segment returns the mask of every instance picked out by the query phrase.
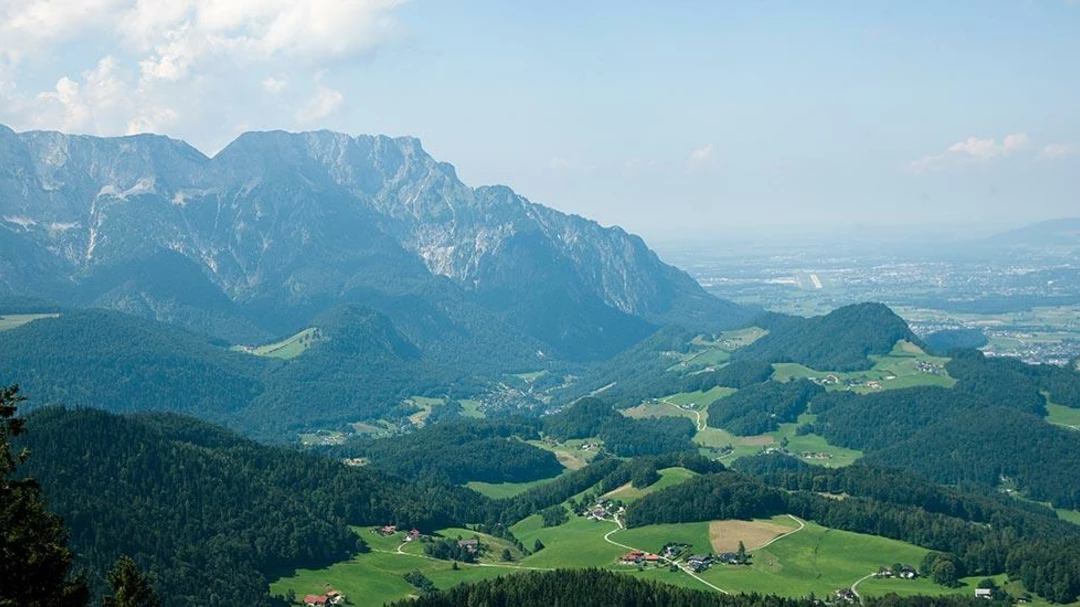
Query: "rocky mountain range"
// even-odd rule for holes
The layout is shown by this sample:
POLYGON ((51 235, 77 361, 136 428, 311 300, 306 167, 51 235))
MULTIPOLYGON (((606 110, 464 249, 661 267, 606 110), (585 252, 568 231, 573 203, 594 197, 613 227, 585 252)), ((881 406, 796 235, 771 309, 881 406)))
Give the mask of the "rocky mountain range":
POLYGON ((183 142, 152 134, 107 139, 50 132, 15 132, 0 125, 0 290, 68 305, 106 307, 173 323, 232 342, 254 343, 296 330, 338 304, 361 303, 384 313, 417 345, 454 350, 457 336, 482 334, 495 341, 512 333, 524 353, 581 360, 608 356, 651 333, 658 325, 676 323, 703 328, 721 328, 745 321, 751 312, 709 295, 687 274, 662 262, 639 237, 533 203, 504 186, 471 188, 460 181, 451 165, 431 158, 416 138, 348 135, 324 131, 303 133, 247 132, 211 158, 183 142))

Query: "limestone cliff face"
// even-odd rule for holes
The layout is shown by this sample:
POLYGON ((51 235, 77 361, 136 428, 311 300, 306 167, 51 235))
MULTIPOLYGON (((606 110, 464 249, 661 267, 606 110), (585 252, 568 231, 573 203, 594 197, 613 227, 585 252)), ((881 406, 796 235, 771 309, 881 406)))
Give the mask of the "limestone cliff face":
POLYGON ((413 137, 353 136, 329 132, 264 132, 244 134, 211 159, 181 141, 158 136, 99 138, 44 132, 17 133, 0 126, 0 288, 64 299, 80 293, 103 271, 150 258, 163 250, 175 252, 199 268, 206 279, 238 306, 267 301, 286 306, 318 306, 361 288, 389 292, 446 277, 462 295, 506 317, 541 339, 592 339, 606 331, 635 339, 657 323, 672 321, 724 325, 744 320, 745 310, 707 295, 688 275, 661 262, 639 237, 533 203, 502 186, 472 188, 459 181, 452 165, 434 160, 413 137), (543 294, 550 306, 523 305, 522 299, 543 294), (563 311, 548 318, 552 307, 563 311))

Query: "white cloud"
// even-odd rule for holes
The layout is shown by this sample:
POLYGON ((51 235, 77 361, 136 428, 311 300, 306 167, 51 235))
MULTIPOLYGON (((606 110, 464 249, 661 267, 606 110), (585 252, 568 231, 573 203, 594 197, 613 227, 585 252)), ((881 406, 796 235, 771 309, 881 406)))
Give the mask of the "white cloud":
POLYGON ((713 158, 714 152, 714 147, 711 142, 703 147, 693 150, 690 156, 690 163, 697 165, 702 165, 708 163, 713 158))
POLYGON ((66 76, 60 78, 52 91, 39 93, 36 98, 34 119, 39 127, 91 132, 124 130, 122 126, 126 121, 125 117, 133 108, 132 94, 119 73, 116 61, 110 55, 100 59, 94 69, 83 72, 81 83, 66 76))
POLYGON ((1080 154, 1080 144, 1074 143, 1051 143, 1044 146, 1040 151, 1037 157, 1040 160, 1053 160, 1063 158, 1074 155, 1080 154))
POLYGON ((340 108, 344 101, 344 96, 340 92, 319 84, 315 93, 295 114, 296 119, 301 122, 310 122, 328 117, 340 108))
POLYGON ((268 77, 262 81, 262 88, 267 92, 273 94, 279 94, 286 88, 288 83, 285 79, 281 78, 268 77))
POLYGON ((908 168, 917 173, 944 168, 953 164, 968 161, 984 162, 993 159, 1008 156, 1029 148, 1031 142, 1025 133, 1017 133, 1005 136, 1000 144, 993 138, 984 139, 973 137, 952 144, 943 153, 926 156, 910 163, 908 168))
MULTIPOLYGON (((298 74, 318 73, 327 63, 368 55, 397 34, 394 12, 405 0, 0 0, 0 115, 15 128, 49 128, 109 135, 190 125, 200 132, 181 133, 191 139, 214 139, 234 125, 238 116, 249 117, 268 101, 259 91, 276 95, 274 111, 285 110, 301 123, 330 116, 342 107, 345 95, 316 81, 307 88, 296 85, 298 74), (49 79, 57 84, 46 91, 20 89, 20 71, 31 67, 60 66, 49 79), (85 54, 87 48, 105 49, 96 66, 85 54)), ((277 113, 276 126, 293 127, 277 113)))

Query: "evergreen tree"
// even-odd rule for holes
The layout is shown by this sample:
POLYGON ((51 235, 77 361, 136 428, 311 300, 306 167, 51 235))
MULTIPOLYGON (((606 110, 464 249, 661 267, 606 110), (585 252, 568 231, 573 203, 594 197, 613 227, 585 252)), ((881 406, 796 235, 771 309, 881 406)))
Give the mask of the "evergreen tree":
POLYGON ((66 545, 66 535, 59 518, 47 511, 37 483, 30 479, 14 479, 16 468, 28 457, 26 452, 15 454, 9 441, 23 432, 23 419, 16 417, 18 404, 24 400, 17 386, 0 387, 0 564, 0 606, 75 606, 87 604, 90 597, 84 579, 68 580, 73 555, 66 545))
POLYGON ((114 567, 107 576, 108 581, 113 593, 102 598, 105 607, 160 607, 160 601, 147 578, 140 570, 134 560, 125 555, 120 557, 114 567))

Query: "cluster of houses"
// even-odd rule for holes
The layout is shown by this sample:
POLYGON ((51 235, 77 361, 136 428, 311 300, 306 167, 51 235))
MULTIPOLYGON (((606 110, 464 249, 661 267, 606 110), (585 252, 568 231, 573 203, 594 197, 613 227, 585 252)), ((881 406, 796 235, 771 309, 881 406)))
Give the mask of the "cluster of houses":
POLYGON ((336 606, 346 604, 346 596, 338 591, 328 586, 324 594, 318 595, 309 594, 304 597, 303 604, 307 607, 315 607, 336 606))
POLYGON ((896 578, 912 580, 918 578, 918 572, 913 566, 903 564, 899 565, 894 565, 890 567, 881 567, 878 572, 873 575, 878 579, 889 579, 896 578))
MULTIPOLYGON (((656 554, 635 550, 625 554, 620 558, 619 563, 626 565, 636 565, 659 564, 663 562, 673 562, 689 550, 689 546, 685 544, 669 544, 664 546, 660 554, 656 554)), ((687 567, 695 573, 699 573, 706 570, 714 564, 720 563, 733 565, 740 564, 746 564, 747 560, 745 556, 741 556, 737 553, 708 554, 696 554, 688 556, 685 561, 687 567)))
POLYGON ((621 514, 625 511, 625 507, 619 502, 608 500, 599 500, 592 507, 588 507, 578 514, 591 520, 596 521, 609 520, 613 519, 616 515, 621 514))
POLYGON ((835 598, 837 602, 854 602, 858 601, 858 596, 852 588, 839 588, 835 593, 835 598))
POLYGON ((944 372, 944 366, 925 361, 917 360, 915 364, 916 371, 938 375, 944 372))
MULTIPOLYGON (((384 525, 386 526, 372 528, 371 532, 384 537, 394 536, 399 531, 395 525, 384 525)), ((404 541, 409 542, 415 541, 420 539, 422 535, 420 531, 414 528, 409 531, 405 534, 404 541)))
POLYGON ((659 563, 662 559, 659 555, 651 553, 647 553, 635 550, 623 555, 620 559, 620 564, 629 565, 633 565, 653 563, 659 563))

